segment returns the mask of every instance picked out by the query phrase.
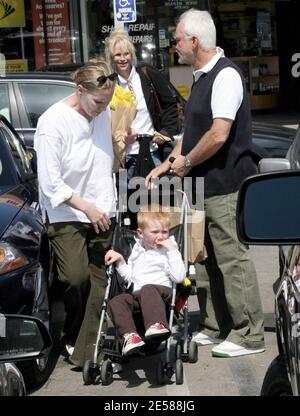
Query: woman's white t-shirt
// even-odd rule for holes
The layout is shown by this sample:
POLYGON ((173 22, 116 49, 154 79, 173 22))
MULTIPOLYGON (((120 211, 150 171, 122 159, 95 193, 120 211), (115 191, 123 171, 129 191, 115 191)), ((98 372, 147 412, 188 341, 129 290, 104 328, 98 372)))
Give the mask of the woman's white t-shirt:
POLYGON ((49 108, 39 119, 34 139, 34 146, 37 152, 38 168, 38 176, 40 192, 40 202, 43 214, 47 211, 50 223, 76 221, 90 223, 86 215, 81 211, 71 207, 63 202, 75 194, 87 201, 93 203, 110 217, 115 216, 115 194, 112 174, 113 158, 110 112, 108 108, 90 122, 83 116, 61 100, 49 108))

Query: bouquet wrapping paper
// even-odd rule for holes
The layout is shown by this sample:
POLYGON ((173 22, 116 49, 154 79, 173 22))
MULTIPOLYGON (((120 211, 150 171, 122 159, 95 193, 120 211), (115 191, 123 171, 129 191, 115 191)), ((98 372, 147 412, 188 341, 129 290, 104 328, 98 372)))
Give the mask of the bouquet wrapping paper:
POLYGON ((111 110, 112 131, 113 147, 115 156, 113 169, 116 173, 120 168, 124 168, 124 163, 127 145, 124 141, 124 136, 127 134, 132 122, 136 116, 137 108, 135 98, 132 92, 121 87, 118 84, 115 88, 114 94, 111 101, 109 105, 111 110))

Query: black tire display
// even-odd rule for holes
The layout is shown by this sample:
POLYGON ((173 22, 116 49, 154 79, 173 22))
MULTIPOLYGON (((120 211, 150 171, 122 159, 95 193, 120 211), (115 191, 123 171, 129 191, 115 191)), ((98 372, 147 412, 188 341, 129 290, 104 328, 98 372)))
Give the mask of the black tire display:
POLYGON ((288 396, 292 395, 292 391, 287 372, 283 356, 278 355, 271 363, 264 378, 264 379, 261 391, 261 396, 288 396))
POLYGON ((179 385, 183 384, 183 364, 182 360, 178 359, 176 361, 175 375, 176 379, 176 384, 179 385))
POLYGON ((196 363, 198 360, 198 347, 195 341, 190 341, 188 348, 189 360, 190 363, 196 363))
POLYGON ((159 385, 163 385, 165 383, 165 379, 164 364, 162 360, 159 360, 157 367, 157 382, 159 385))
POLYGON ((175 351, 175 357, 176 361, 177 359, 181 359, 182 357, 183 348, 182 341, 178 341, 176 344, 175 351))
POLYGON ((112 383, 113 379, 113 370, 112 363, 110 359, 106 359, 103 363, 101 367, 101 377, 102 385, 108 385, 112 383))
POLYGON ((84 364, 82 373, 83 379, 85 385, 90 385, 94 383, 96 379, 96 373, 97 373, 92 360, 86 360, 84 364))

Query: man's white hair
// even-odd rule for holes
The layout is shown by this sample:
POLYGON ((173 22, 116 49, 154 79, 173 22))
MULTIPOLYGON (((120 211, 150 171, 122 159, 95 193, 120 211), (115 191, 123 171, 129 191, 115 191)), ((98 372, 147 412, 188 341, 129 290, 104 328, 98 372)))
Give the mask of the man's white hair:
POLYGON ((188 36, 195 36, 199 41, 201 45, 202 49, 207 50, 212 49, 216 47, 216 28, 213 20, 209 12, 194 9, 190 9, 182 14, 179 18, 178 23, 182 23, 184 32, 188 36))

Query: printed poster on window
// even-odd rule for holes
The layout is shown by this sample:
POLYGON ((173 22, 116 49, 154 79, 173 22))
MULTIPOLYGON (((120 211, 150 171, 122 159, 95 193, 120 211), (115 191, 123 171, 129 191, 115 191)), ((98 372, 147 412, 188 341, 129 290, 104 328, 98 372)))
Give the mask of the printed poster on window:
POLYGON ((257 12, 256 17, 256 21, 257 35, 258 39, 260 42, 260 47, 265 48, 272 48, 271 16, 269 12, 257 12))
POLYGON ((0 27, 25 27, 24 0, 6 0, 4 1, 0 1, 0 27))
POLYGON ((66 64, 71 63, 71 59, 70 36, 69 25, 68 0, 45 0, 46 15, 43 19, 43 13, 42 0, 32 0, 31 5, 34 39, 35 67, 38 68, 46 65, 46 61, 45 46, 47 47, 48 55, 48 64, 66 64), (45 32, 47 35, 47 46, 45 43, 45 32), (44 29, 44 22, 46 27, 44 29))
POLYGON ((198 1, 199 0, 168 0, 164 2, 165 6, 170 7, 174 9, 182 11, 187 10, 194 7, 195 8, 199 8, 198 1))
POLYGON ((28 60, 26 59, 9 59, 11 60, 6 60, 5 67, 6 72, 11 73, 15 73, 28 72, 28 60))

